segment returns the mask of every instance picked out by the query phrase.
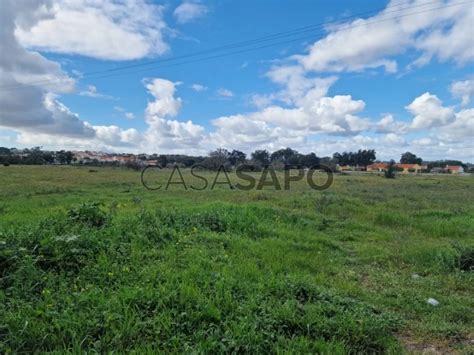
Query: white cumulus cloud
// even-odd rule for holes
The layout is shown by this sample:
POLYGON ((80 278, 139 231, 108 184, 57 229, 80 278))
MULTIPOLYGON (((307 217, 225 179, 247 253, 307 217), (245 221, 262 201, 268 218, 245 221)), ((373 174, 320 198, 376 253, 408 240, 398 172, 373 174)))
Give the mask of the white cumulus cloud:
POLYGON ((446 125, 454 120, 455 116, 454 110, 452 108, 443 106, 441 100, 435 95, 426 92, 414 100, 405 108, 415 116, 411 126, 416 129, 429 128, 446 125))
POLYGON ((184 1, 174 10, 173 14, 177 22, 181 24, 187 23, 193 21, 198 18, 205 16, 208 12, 208 8, 199 1, 184 1))
POLYGON ((413 49, 420 54, 415 64, 421 65, 426 64, 435 56, 441 61, 452 60, 458 63, 465 63, 474 59, 472 28, 474 20, 474 13, 471 2, 460 3, 454 0, 449 1, 409 0, 393 0, 387 5, 386 9, 374 16, 364 19, 358 19, 328 28, 328 35, 312 44, 306 54, 293 57, 308 71, 315 71, 322 72, 361 71, 370 68, 382 67, 387 72, 392 73, 397 71, 398 64, 393 57, 403 53, 409 49, 413 49))
POLYGON ((454 97, 460 99, 462 105, 466 105, 470 103, 471 100, 474 95, 474 78, 471 78, 466 80, 462 81, 453 82, 451 86, 450 87, 450 91, 453 96, 454 97))
POLYGON ((28 28, 18 27, 15 32, 16 36, 22 45, 31 48, 58 53, 77 54, 101 59, 116 60, 128 60, 137 59, 152 55, 161 55, 169 49, 164 39, 163 33, 167 27, 163 19, 163 6, 155 5, 143 0, 123 1, 102 0, 104 1, 88 0, 74 1, 52 0, 48 17, 43 17, 32 26, 28 28))

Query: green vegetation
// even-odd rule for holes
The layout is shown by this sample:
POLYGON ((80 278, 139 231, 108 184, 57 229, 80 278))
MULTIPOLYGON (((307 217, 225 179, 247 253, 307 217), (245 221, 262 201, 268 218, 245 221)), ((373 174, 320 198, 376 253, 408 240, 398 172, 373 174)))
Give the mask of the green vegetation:
MULTIPOLYGON (((420 352, 426 349, 469 353, 472 349, 473 329, 474 187, 474 180, 468 176, 400 176, 393 180, 374 175, 358 176, 337 175, 331 188, 325 191, 313 191, 302 182, 292 183, 291 191, 238 191, 219 184, 215 190, 194 191, 173 185, 169 191, 149 191, 140 186, 140 173, 128 169, 49 166, 1 166, 0 174, 0 352, 67 351, 123 351, 212 352, 379 353, 420 352), (433 306, 427 303, 428 298, 438 299, 439 305, 433 306)), ((170 171, 163 170, 156 178, 165 184, 170 171)))

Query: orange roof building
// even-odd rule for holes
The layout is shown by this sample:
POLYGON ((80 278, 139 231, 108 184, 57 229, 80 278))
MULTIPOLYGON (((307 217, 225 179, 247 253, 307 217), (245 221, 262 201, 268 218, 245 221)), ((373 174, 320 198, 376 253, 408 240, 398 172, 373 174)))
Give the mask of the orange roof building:
POLYGON ((387 170, 389 165, 388 163, 374 163, 372 164, 367 166, 367 171, 371 171, 382 172, 387 170))

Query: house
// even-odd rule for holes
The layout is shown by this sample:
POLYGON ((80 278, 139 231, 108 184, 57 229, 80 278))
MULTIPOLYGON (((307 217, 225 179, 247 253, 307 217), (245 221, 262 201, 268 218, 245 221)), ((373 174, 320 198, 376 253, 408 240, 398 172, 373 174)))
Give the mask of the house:
POLYGON ((446 165, 445 169, 447 173, 455 174, 459 174, 464 173, 464 170, 462 166, 450 165, 446 165))
POLYGON ((348 171, 352 171, 355 169, 351 166, 347 165, 339 165, 338 163, 337 168, 337 170, 343 172, 348 171))
POLYGON ((148 160, 144 162, 146 163, 146 164, 150 166, 159 166, 159 161, 157 160, 148 160))
POLYGON ((395 164, 395 167, 402 170, 400 171, 405 174, 410 173, 421 173, 421 171, 427 169, 427 167, 423 165, 415 164, 395 164))
POLYGON ((387 163, 374 163, 372 164, 367 166, 367 171, 370 172, 383 172, 387 170, 389 166, 389 164, 387 163))

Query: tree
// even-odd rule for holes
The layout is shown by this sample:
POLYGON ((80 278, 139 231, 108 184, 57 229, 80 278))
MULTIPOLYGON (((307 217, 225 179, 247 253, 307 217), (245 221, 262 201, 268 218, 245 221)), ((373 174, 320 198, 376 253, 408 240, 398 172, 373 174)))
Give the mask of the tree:
POLYGON ((27 164, 32 164, 37 165, 46 163, 43 157, 43 153, 41 149, 41 147, 35 147, 29 150, 25 148, 25 153, 29 154, 28 155, 25 162, 27 164))
POLYGON ((73 153, 70 151, 66 151, 63 150, 56 152, 56 156, 60 164, 71 164, 72 161, 74 157, 73 153))
POLYGON ((342 160, 342 155, 340 153, 336 152, 335 154, 334 152, 332 159, 335 164, 340 164, 342 160))
POLYGON ((246 154, 238 150, 233 150, 230 154, 229 156, 229 160, 231 164, 235 166, 244 162, 245 162, 246 158, 246 154))
POLYGON ((298 163, 299 154, 297 151, 287 147, 288 148, 281 149, 276 151, 271 154, 270 158, 272 163, 282 163, 285 165, 297 165, 298 163))
POLYGON ((387 169, 384 173, 385 178, 389 178, 391 179, 395 178, 395 161, 393 160, 391 160, 387 169))
POLYGON ((54 157, 53 153, 49 152, 43 152, 43 161, 44 159, 45 163, 50 164, 54 163, 54 157))
POLYGON ((228 165, 229 161, 230 154, 226 149, 222 148, 219 148, 214 151, 209 152, 209 157, 205 159, 204 163, 207 167, 207 168, 216 170, 220 168, 221 166, 225 166, 228 165))
POLYGON ((400 163, 405 164, 421 164, 422 162, 422 158, 417 157, 416 155, 410 152, 406 152, 402 154, 400 159, 400 163))
POLYGON ((164 168, 165 167, 166 167, 168 163, 168 159, 166 155, 160 155, 158 159, 157 158, 159 165, 160 163, 160 166, 164 168))
POLYGON ((355 164, 365 166, 372 164, 376 160, 376 155, 375 150, 359 150, 356 155, 357 159, 357 163, 355 164))
POLYGON ((309 168, 314 166, 320 163, 320 158, 316 156, 316 154, 312 152, 308 154, 299 156, 299 165, 303 167, 309 168))
POLYGON ((4 147, 0 147, 0 156, 9 155, 11 154, 11 150, 8 148, 4 147))
POLYGON ((366 166, 372 164, 376 158, 376 154, 375 150, 360 150, 359 148, 358 152, 344 152, 341 154, 337 152, 333 154, 333 159, 335 163, 342 165, 349 165, 356 166, 354 165, 366 166))
POLYGON ((252 153, 251 154, 251 159, 257 163, 263 166, 265 166, 269 165, 270 161, 270 153, 266 150, 257 150, 252 153))

